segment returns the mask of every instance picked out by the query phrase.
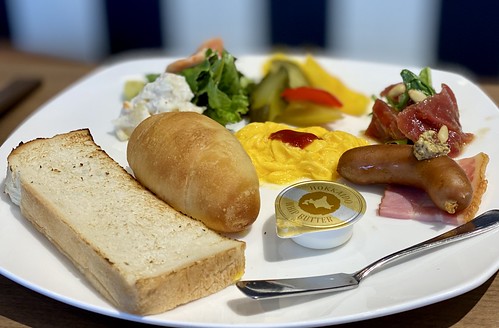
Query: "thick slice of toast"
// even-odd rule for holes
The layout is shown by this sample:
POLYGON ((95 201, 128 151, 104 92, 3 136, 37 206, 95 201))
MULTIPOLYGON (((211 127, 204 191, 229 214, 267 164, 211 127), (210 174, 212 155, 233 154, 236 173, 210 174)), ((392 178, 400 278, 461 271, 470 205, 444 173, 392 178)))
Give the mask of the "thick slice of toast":
POLYGON ((23 215, 64 254, 68 257, 99 292, 120 310, 142 315, 159 313, 218 291, 231 284, 242 276, 245 264, 244 252, 245 243, 222 236, 206 228, 202 223, 177 212, 146 189, 95 144, 89 130, 81 129, 47 139, 38 139, 18 145, 8 157, 8 169, 5 191, 20 208, 23 215))

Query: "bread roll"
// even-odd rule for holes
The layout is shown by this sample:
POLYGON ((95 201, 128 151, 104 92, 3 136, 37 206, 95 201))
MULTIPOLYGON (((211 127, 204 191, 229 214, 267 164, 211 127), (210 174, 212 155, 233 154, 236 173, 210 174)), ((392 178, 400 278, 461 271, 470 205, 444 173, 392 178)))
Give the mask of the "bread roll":
POLYGON ((150 116, 135 128, 128 142, 127 155, 128 162, 138 180, 160 198, 179 211, 201 221, 210 228, 219 232, 239 232, 244 230, 256 220, 260 207, 259 182, 256 171, 250 159, 237 139, 223 126, 202 114, 190 112, 169 112, 150 116))

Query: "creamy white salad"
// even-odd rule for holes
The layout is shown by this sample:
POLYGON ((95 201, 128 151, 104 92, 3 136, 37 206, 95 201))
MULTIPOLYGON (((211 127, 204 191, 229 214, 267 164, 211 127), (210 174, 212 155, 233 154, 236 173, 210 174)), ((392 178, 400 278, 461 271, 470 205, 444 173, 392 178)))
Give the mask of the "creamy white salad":
POLYGON ((117 138, 123 141, 128 140, 131 134, 137 125, 145 119, 152 115, 164 112, 189 111, 199 113, 203 113, 206 108, 197 106, 191 102, 194 95, 186 81, 184 76, 171 73, 163 73, 153 82, 147 83, 137 96, 128 101, 124 101, 119 117, 114 121, 115 131, 117 138))

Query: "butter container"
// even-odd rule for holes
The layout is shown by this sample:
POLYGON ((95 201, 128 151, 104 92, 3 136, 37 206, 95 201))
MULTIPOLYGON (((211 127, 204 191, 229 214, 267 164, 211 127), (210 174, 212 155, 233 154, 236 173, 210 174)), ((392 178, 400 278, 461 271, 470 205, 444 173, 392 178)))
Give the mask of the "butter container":
POLYGON ((366 212, 366 203, 364 197, 357 191, 345 185, 330 181, 312 180, 294 184, 281 191, 275 201, 276 225, 277 235, 281 238, 290 238, 295 242, 305 247, 316 249, 328 249, 342 245, 350 239, 353 233, 353 226, 366 212))

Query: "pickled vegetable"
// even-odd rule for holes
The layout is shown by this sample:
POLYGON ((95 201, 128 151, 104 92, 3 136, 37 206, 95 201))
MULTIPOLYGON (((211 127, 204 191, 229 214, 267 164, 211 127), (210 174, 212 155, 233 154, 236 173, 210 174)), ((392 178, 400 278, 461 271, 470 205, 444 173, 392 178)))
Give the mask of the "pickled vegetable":
POLYGON ((286 104, 280 95, 289 83, 289 76, 285 68, 281 67, 280 69, 274 72, 267 74, 259 84, 255 88, 251 94, 250 99, 250 118, 252 122, 258 122, 273 121, 283 111, 286 104))
POLYGON ((342 112, 336 108, 332 108, 328 106, 321 105, 308 102, 300 102, 296 101, 288 104, 282 114, 276 117, 274 121, 301 127, 326 124, 339 119, 343 116, 342 112))
POLYGON ((366 113, 370 99, 365 95, 348 88, 342 81, 325 70, 312 56, 308 55, 301 67, 310 82, 312 86, 328 91, 336 96, 340 100, 343 105, 340 109, 343 112, 352 115, 362 115, 366 113))
POLYGON ((311 102, 316 104, 323 105, 329 107, 342 107, 342 103, 332 94, 324 90, 316 88, 305 86, 285 89, 280 95, 288 102, 299 101, 311 102))
POLYGON ((270 73, 274 73, 282 68, 286 70, 288 77, 289 88, 296 88, 304 86, 309 86, 310 84, 306 76, 300 67, 300 66, 290 61, 284 60, 276 60, 271 62, 270 69, 270 73))
POLYGON ((129 80, 125 82, 123 93, 124 91, 124 99, 126 100, 130 100, 139 94, 141 90, 142 90, 146 83, 145 81, 137 80, 129 80))
POLYGON ((299 63, 293 61, 282 55, 276 55, 264 64, 264 71, 265 75, 262 81, 256 86, 251 95, 250 108, 250 118, 252 122, 263 122, 268 121, 281 122, 298 126, 320 125, 336 120, 343 115, 337 108, 342 106, 341 102, 333 95, 327 91, 311 87, 310 82, 299 63))

